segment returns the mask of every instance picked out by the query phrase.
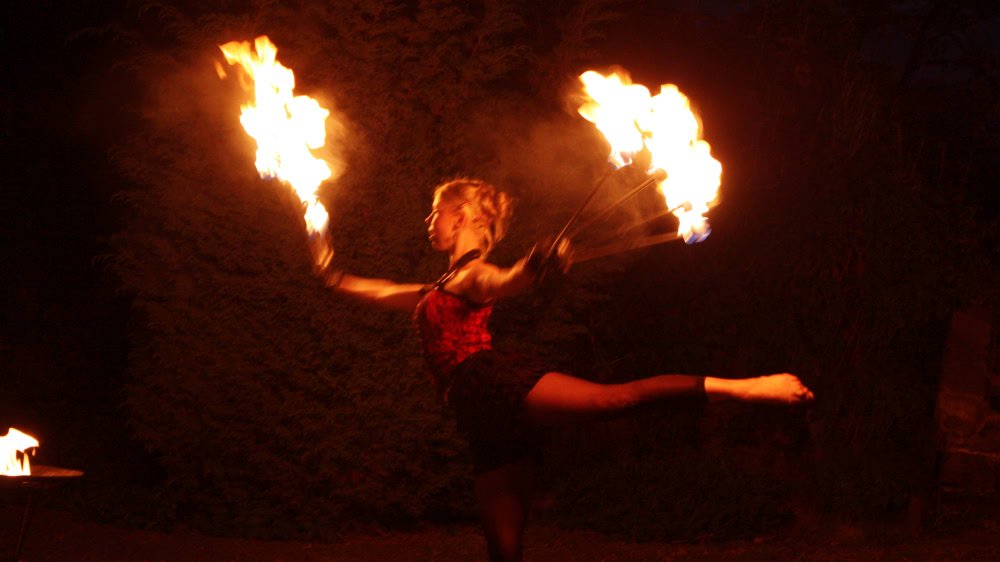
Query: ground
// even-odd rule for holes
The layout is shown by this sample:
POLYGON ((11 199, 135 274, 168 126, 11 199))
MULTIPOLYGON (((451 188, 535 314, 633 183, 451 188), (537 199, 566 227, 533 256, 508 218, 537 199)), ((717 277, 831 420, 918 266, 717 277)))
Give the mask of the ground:
MULTIPOLYGON (((217 538, 180 530, 169 533, 128 529, 82 521, 65 512, 39 509, 33 517, 20 559, 29 562, 198 561, 301 562, 367 561, 376 562, 485 560, 484 545, 476 527, 429 525, 417 531, 352 536, 337 544, 265 541, 217 538)), ((634 543, 586 531, 567 530, 548 525, 534 526, 526 538, 526 561, 642 561, 665 560, 692 561, 744 560, 849 561, 964 561, 995 560, 1000 544, 1000 519, 995 512, 986 516, 969 517, 961 514, 950 523, 944 520, 916 538, 904 531, 876 532, 846 525, 824 527, 824 532, 793 528, 773 536, 744 541, 677 543, 634 543)), ((21 511, 14 504, 0 508, 0 559, 5 559, 13 550, 21 511)))

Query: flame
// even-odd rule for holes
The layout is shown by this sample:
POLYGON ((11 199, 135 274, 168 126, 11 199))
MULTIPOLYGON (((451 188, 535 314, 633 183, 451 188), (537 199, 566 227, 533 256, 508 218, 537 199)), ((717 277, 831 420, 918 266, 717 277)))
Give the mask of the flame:
POLYGON ((0 475, 9 476, 31 475, 30 463, 27 450, 38 447, 39 443, 35 438, 14 428, 9 428, 7 435, 0 437, 0 475), (18 458, 18 453, 21 453, 21 459, 18 458))
POLYGON ((701 139, 701 123, 690 107, 689 99, 673 84, 664 84, 657 95, 652 96, 646 87, 632 83, 627 75, 615 73, 606 76, 594 71, 588 71, 579 76, 588 99, 577 111, 599 129, 611 146, 609 159, 617 168, 633 163, 635 155, 645 149, 652 156, 649 171, 663 169, 668 176, 657 185, 668 207, 679 219, 678 233, 687 243, 699 242, 708 236, 710 229, 705 213, 718 202, 722 166, 711 154, 709 144, 701 139))
MULTIPOLYGON (((262 177, 278 178, 292 187, 304 205, 304 216, 309 233, 323 233, 328 221, 328 214, 317 198, 318 186, 333 175, 330 165, 324 160, 313 155, 312 150, 324 147, 326 134, 325 122, 330 113, 311 97, 293 95, 295 83, 294 73, 276 60, 277 48, 266 35, 255 38, 253 50, 248 41, 232 41, 219 47, 230 65, 240 65, 253 83, 254 91, 251 101, 243 105, 240 120, 245 130, 257 143, 256 166, 262 177)), ((226 73, 218 64, 216 69, 222 79, 226 73)))

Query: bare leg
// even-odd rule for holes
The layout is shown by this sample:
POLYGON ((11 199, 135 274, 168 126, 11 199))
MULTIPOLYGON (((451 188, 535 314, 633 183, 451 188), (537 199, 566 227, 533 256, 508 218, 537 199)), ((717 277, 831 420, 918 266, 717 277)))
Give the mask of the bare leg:
POLYGON ((486 537, 490 561, 495 562, 519 562, 522 558, 522 546, 523 532, 527 517, 533 483, 533 460, 529 458, 488 471, 475 477, 475 494, 486 537))
POLYGON ((543 376, 525 398, 524 411, 528 420, 538 425, 552 425, 617 414, 643 404, 677 397, 705 395, 712 401, 731 399, 762 403, 793 404, 811 401, 814 395, 792 374, 780 374, 744 379, 727 379, 686 375, 661 375, 619 384, 598 384, 554 371, 543 376))

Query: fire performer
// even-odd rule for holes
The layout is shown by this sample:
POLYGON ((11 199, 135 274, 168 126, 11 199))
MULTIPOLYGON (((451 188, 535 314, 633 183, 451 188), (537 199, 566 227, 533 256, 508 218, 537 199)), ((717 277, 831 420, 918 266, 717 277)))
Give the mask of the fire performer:
POLYGON ((785 373, 742 379, 673 374, 660 375, 620 384, 599 384, 565 374, 537 368, 531 362, 500 354, 493 349, 488 323, 495 302, 529 289, 544 271, 567 271, 571 261, 569 245, 564 240, 552 252, 543 244, 536 245, 529 254, 507 269, 488 263, 485 258, 503 237, 512 214, 512 199, 484 181, 462 178, 437 186, 431 210, 425 221, 431 246, 448 255, 450 268, 433 284, 400 284, 388 280, 363 278, 329 267, 333 253, 325 238, 312 237, 311 248, 317 271, 328 288, 380 306, 412 312, 414 326, 420 333, 432 380, 445 403, 455 412, 459 429, 468 436, 474 462, 475 494, 491 560, 520 560, 523 534, 530 499, 535 444, 532 438, 540 428, 623 413, 640 405, 684 397, 793 405, 812 401, 813 393, 794 375, 785 373))

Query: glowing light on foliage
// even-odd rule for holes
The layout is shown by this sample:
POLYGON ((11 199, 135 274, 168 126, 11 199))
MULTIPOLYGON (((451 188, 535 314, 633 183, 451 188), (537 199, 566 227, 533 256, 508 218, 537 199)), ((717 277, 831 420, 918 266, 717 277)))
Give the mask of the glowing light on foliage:
POLYGON ((705 213, 718 202, 722 166, 711 154, 709 144, 701 139, 701 123, 690 107, 689 99, 672 84, 663 85, 658 95, 652 96, 646 87, 632 83, 627 75, 615 73, 606 76, 594 71, 587 71, 580 76, 587 99, 578 112, 597 127, 611 146, 609 159, 617 168, 633 163, 637 154, 645 150, 651 157, 649 172, 660 168, 667 173, 667 178, 658 184, 658 189, 679 220, 678 234, 687 242, 699 242, 711 232, 705 213))
POLYGON ((7 435, 0 437, 0 475, 9 476, 31 475, 30 464, 27 451, 40 445, 37 439, 14 428, 9 428, 7 435))
MULTIPOLYGON (((273 177, 286 182, 292 187, 305 206, 304 213, 307 228, 310 233, 323 233, 328 221, 328 214, 316 196, 319 184, 333 176, 328 162, 313 155, 312 151, 324 146, 326 137, 326 120, 330 113, 311 97, 294 95, 295 78, 293 72, 276 60, 277 48, 266 35, 255 38, 253 49, 248 41, 233 41, 219 46, 229 65, 240 65, 253 83, 253 95, 250 101, 242 106, 241 122, 245 130, 257 143, 256 166, 262 177, 273 177)), ((224 71, 218 66, 220 77, 225 77, 224 71)))

